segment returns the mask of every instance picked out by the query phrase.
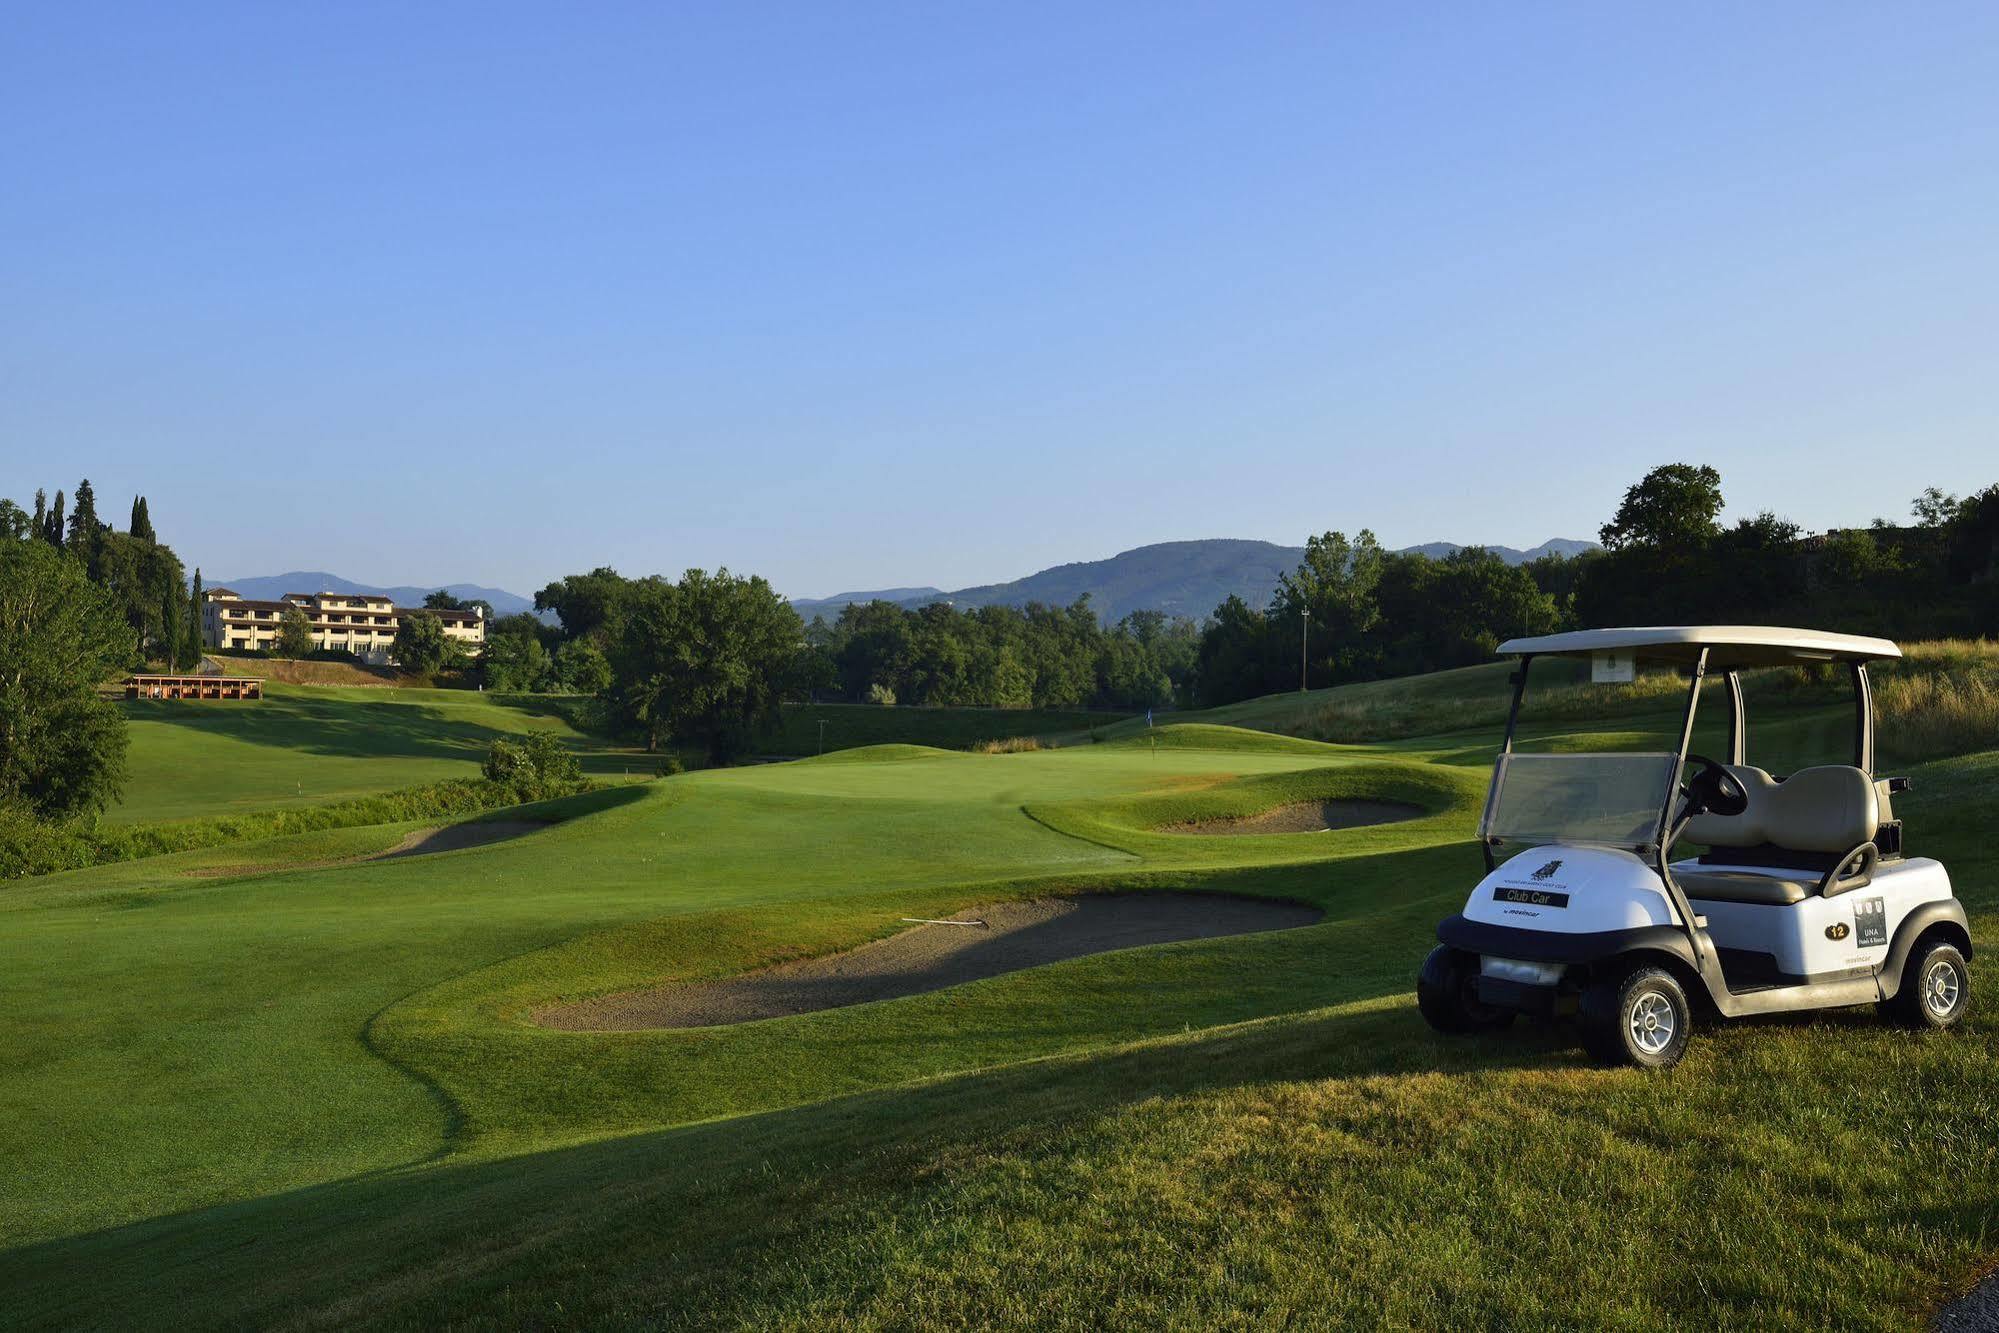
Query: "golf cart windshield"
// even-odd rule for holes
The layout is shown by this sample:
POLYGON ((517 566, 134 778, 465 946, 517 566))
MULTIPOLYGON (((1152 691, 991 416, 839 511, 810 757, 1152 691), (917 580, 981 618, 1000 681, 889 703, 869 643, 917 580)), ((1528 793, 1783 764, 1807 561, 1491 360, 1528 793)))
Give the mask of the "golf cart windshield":
POLYGON ((1482 839, 1529 845, 1556 842, 1601 844, 1635 850, 1658 845, 1667 798, 1677 779, 1679 760, 1676 754, 1660 753, 1502 754, 1497 762, 1480 832, 1482 839))

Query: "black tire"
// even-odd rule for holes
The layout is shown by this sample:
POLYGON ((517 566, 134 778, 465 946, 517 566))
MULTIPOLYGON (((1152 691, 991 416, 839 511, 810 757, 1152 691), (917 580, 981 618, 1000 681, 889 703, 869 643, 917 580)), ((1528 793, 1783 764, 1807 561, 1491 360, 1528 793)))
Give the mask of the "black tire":
POLYGON ((1693 1012, 1683 987, 1668 970, 1645 963, 1594 979, 1584 990, 1578 1010, 1584 1047, 1596 1062, 1606 1065, 1630 1065, 1653 1069, 1671 1068, 1683 1057, 1692 1030, 1693 1012))
POLYGON ((1446 1034, 1463 1034, 1500 1029, 1511 1023, 1515 1016, 1514 1011, 1485 1004, 1477 1000, 1473 987, 1480 969, 1477 955, 1439 945, 1427 957, 1419 973, 1417 988, 1418 1005, 1423 1016, 1433 1029, 1446 1034))
POLYGON ((1965 1014, 1970 998, 1969 968, 1960 950, 1938 939, 1918 947, 1905 964, 1901 983, 1894 998, 1883 1003, 1882 1009, 1894 1020, 1915 1028, 1942 1029, 1953 1025, 1965 1014))

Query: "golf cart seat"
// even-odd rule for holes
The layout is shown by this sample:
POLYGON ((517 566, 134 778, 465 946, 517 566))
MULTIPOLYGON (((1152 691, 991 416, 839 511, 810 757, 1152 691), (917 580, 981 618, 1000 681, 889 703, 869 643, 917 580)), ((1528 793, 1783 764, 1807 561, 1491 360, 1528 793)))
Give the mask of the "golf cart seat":
POLYGON ((1873 840, 1882 822, 1880 793, 1875 782, 1858 766, 1832 765, 1802 769, 1780 783, 1760 768, 1732 764, 1728 770, 1741 784, 1748 798, 1746 807, 1736 815, 1701 814, 1692 819, 1686 837, 1714 849, 1696 866, 1675 869, 1674 876, 1690 899, 1767 905, 1792 905, 1815 893, 1837 894, 1869 883, 1879 856, 1873 840))
POLYGON ((1698 870, 1675 867, 1673 876, 1689 899, 1761 905, 1784 906, 1798 904, 1817 891, 1817 876, 1807 880, 1785 876, 1779 871, 1764 872, 1745 870, 1698 870))

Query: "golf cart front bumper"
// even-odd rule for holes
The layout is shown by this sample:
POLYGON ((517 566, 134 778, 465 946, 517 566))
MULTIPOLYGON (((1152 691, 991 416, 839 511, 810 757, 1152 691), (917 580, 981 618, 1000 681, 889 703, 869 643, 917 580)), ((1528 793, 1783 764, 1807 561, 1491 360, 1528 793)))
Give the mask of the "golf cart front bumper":
POLYGON ((1473 992, 1481 1004, 1544 1018, 1573 1013, 1591 965, 1639 950, 1664 952, 1692 963, 1684 933, 1670 927, 1646 927, 1603 932, 1574 933, 1543 931, 1472 921, 1460 915, 1446 919, 1438 926, 1437 937, 1443 945, 1480 958, 1480 974, 1473 979, 1473 992))
POLYGON ((1472 921, 1458 914, 1441 921, 1435 934, 1441 944, 1472 954, 1541 963, 1590 964, 1640 950, 1667 953, 1698 969, 1685 933, 1674 926, 1650 926, 1610 931, 1573 933, 1545 931, 1472 921))

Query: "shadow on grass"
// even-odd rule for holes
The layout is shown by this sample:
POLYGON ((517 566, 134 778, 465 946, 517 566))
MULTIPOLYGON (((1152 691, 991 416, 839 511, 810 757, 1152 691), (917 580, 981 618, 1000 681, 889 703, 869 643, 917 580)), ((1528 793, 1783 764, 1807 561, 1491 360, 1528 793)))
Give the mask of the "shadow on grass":
MULTIPOLYGON (((493 740, 518 734, 473 720, 435 704, 385 699, 351 700, 285 696, 227 708, 179 703, 162 705, 146 701, 121 705, 128 720, 158 723, 227 740, 323 756, 361 758, 477 759, 493 740)), ((580 730, 578 701, 551 697, 508 695, 488 707, 526 717, 556 719, 580 730)), ((582 748, 611 744, 606 738, 585 736, 582 748)), ((467 694, 467 706, 475 706, 479 696, 467 694)), ((576 738, 565 738, 573 748, 579 748, 576 738)))
POLYGON ((573 1312, 556 1320, 569 1323, 605 1289, 680 1280, 696 1286, 755 1266, 754 1250, 794 1234, 826 1200, 896 1194, 917 1184, 925 1157, 953 1144, 971 1145, 1154 1098, 1298 1080, 1491 1072, 1573 1061, 1558 1037, 1530 1030, 1478 1042, 1444 1041, 1424 1029, 1412 1005, 1389 1001, 1346 1012, 1253 1022, 1196 1036, 1088 1056, 1050 1059, 797 1108, 488 1162, 399 1170, 0 1252, 0 1302, 13 1325, 125 1325, 154 1322, 166 1308, 198 1323, 266 1323, 300 1318, 425 1324, 517 1318, 522 1285, 531 1286, 533 1308, 573 1312))
POLYGON ((462 759, 473 757, 492 740, 510 733, 457 719, 438 706, 390 701, 353 702, 342 700, 271 698, 257 704, 224 710, 183 704, 176 707, 126 707, 127 718, 158 723, 230 740, 324 756, 462 759))

